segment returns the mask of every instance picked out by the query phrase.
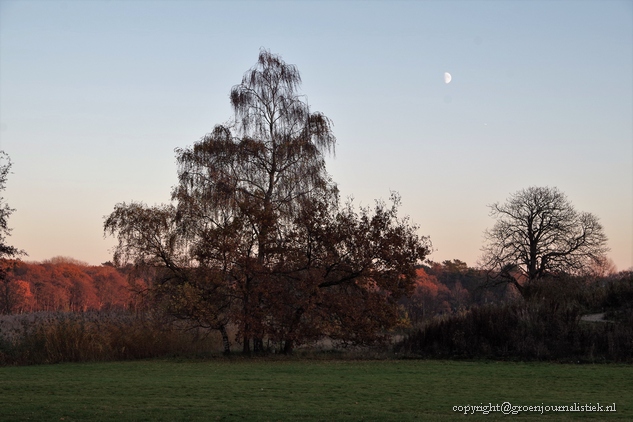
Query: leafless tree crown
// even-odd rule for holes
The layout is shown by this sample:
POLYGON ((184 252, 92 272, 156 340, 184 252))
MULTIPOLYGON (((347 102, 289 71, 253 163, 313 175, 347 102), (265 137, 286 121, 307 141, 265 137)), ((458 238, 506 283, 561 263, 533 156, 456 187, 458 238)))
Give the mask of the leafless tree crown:
POLYGON ((577 211, 562 192, 555 188, 545 187, 531 187, 514 193, 504 204, 497 203, 490 205, 492 217, 497 220, 493 228, 485 232, 486 244, 483 248, 482 265, 521 290, 523 282, 529 282, 554 274, 576 274, 581 273, 595 262, 604 259, 604 255, 608 250, 606 243, 607 239, 597 217, 590 213, 577 211))

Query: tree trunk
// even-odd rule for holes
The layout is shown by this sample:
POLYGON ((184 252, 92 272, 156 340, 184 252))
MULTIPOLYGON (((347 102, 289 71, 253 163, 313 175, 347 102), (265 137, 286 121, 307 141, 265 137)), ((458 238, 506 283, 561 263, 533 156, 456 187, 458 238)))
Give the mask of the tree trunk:
POLYGON ((287 355, 288 355, 292 354, 294 346, 294 344, 293 340, 287 339, 284 343, 284 348, 283 353, 287 355))
POLYGON ((251 285, 251 280, 247 277, 245 285, 245 291, 243 297, 243 306, 242 310, 243 314, 243 340, 243 354, 248 355, 251 353, 250 346, 250 325, 248 322, 250 316, 249 313, 249 297, 251 285))
POLYGON ((264 348, 263 339, 258 337, 255 337, 253 340, 253 349, 254 353, 262 353, 264 352, 264 348))
POLYGON ((251 354, 250 345, 250 339, 248 336, 244 336, 243 339, 243 349, 242 353, 246 355, 250 355, 251 354))
POLYGON ((221 333, 224 351, 223 353, 226 355, 229 355, 231 351, 231 346, 227 331, 225 325, 220 325, 219 328, 220 333, 221 333))

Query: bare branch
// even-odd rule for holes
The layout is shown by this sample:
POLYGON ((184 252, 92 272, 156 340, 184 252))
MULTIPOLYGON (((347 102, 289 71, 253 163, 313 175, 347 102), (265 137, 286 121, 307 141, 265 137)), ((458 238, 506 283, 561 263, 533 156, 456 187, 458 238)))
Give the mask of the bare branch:
POLYGON ((608 249, 606 245, 607 239, 597 218, 593 214, 577 212, 562 192, 555 188, 531 187, 514 193, 504 204, 497 203, 490 205, 491 216, 497 219, 493 228, 485 231, 486 245, 482 248, 483 254, 481 261, 482 266, 519 288, 521 282, 529 283, 545 276, 564 273, 575 274, 583 273, 596 262, 603 260, 608 249))

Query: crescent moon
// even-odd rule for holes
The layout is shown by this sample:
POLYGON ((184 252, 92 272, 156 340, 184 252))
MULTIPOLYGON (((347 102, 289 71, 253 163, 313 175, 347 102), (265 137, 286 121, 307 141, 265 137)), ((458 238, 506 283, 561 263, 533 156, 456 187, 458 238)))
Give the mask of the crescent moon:
POLYGON ((451 74, 447 72, 445 72, 444 75, 444 81, 447 85, 448 84, 451 82, 452 78, 451 74))

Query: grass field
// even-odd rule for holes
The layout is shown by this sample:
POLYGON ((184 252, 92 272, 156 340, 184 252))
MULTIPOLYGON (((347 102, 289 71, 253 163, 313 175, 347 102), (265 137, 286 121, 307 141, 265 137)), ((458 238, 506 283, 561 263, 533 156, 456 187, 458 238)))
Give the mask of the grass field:
POLYGON ((0 368, 0 420, 91 421, 216 421, 328 421, 491 420, 537 419, 556 420, 633 420, 633 365, 577 365, 542 363, 474 362, 398 360, 367 361, 236 359, 176 362, 164 360, 126 362, 52 365, 0 368), (514 416, 500 413, 465 415, 453 411, 454 405, 509 402, 514 405, 531 405, 616 404, 616 413, 551 412, 547 413, 523 412, 514 416))

